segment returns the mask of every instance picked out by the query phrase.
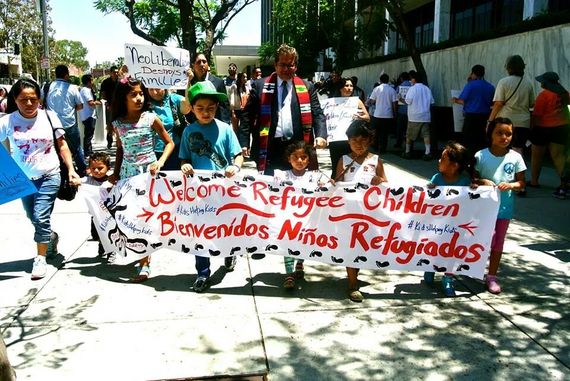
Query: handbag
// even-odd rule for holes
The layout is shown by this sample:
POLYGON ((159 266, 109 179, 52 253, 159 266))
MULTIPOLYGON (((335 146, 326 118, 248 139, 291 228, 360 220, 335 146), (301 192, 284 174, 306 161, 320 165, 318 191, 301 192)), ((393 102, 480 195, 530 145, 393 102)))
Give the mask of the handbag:
POLYGON ((60 185, 57 195, 57 198, 62 200, 69 201, 74 199, 78 190, 77 186, 70 183, 69 178, 69 171, 67 166, 63 160, 61 156, 60 151, 55 134, 56 129, 54 128, 51 120, 46 110, 46 115, 50 124, 52 128, 53 138, 55 150, 60 164, 60 174, 61 178, 60 185))

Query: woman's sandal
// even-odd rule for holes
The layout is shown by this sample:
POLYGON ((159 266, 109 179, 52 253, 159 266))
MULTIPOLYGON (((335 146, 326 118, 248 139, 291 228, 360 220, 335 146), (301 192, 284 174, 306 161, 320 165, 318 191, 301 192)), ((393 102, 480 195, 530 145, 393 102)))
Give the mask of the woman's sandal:
POLYGON ((349 299, 354 302, 362 302, 364 298, 360 291, 358 290, 349 290, 349 299))
POLYGON ((295 281, 294 277, 290 276, 287 276, 283 284, 283 288, 287 289, 291 289, 295 288, 295 281))
POLYGON ((129 280, 134 283, 138 283, 146 281, 150 276, 150 265, 144 265, 139 267, 138 274, 134 277, 129 280))

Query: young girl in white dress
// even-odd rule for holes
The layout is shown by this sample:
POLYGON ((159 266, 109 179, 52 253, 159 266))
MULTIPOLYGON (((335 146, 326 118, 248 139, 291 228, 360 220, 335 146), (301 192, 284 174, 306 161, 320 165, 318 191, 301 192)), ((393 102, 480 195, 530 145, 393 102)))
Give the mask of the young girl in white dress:
MULTIPOLYGON (((373 140, 373 133, 368 127, 366 122, 362 120, 354 120, 348 128, 346 133, 351 151, 351 153, 342 157, 338 162, 336 172, 338 174, 335 181, 352 181, 364 184, 376 185, 387 181, 382 161, 378 155, 369 152, 369 147, 373 140)), ((347 267, 348 287, 348 295, 350 300, 356 302, 362 302, 363 298, 358 286, 358 275, 359 269, 347 267)))

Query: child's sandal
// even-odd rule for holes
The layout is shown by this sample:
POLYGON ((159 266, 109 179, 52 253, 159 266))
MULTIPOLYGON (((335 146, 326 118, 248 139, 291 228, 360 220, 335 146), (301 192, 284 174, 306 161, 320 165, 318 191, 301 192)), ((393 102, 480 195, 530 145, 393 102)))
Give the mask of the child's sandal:
POLYGON ((287 276, 283 284, 283 288, 287 289, 291 289, 295 288, 295 282, 294 277, 290 276, 287 276))
POLYGON ((150 276, 150 265, 144 265, 139 267, 138 274, 130 280, 130 281, 134 283, 138 283, 146 281, 150 276))

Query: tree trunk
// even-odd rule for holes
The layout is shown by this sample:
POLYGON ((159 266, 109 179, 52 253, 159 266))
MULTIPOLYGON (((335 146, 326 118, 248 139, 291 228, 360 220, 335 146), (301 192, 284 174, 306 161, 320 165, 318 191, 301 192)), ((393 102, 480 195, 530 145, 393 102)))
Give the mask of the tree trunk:
POLYGON ((427 74, 421 58, 421 54, 415 44, 415 39, 413 34, 411 34, 405 19, 401 3, 397 0, 390 0, 392 1, 387 1, 386 6, 396 25, 398 32, 401 33, 405 40, 411 57, 417 72, 420 74, 423 79, 423 83, 427 85, 428 81, 427 74))
POLYGON ((178 0, 178 2, 180 13, 180 20, 182 32, 182 47, 188 50, 191 56, 191 60, 193 60, 196 54, 197 46, 196 41, 197 39, 196 34, 194 17, 193 12, 193 0, 178 0))
POLYGON ((15 381, 15 374, 12 368, 8 359, 6 346, 0 333, 0 380, 11 381, 15 381))

